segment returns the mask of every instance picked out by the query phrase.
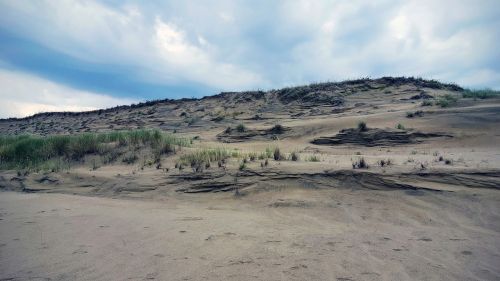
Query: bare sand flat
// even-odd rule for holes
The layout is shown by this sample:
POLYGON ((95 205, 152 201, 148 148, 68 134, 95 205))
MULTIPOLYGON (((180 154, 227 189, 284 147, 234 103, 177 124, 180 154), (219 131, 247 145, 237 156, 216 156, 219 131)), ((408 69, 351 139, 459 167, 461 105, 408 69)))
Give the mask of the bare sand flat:
POLYGON ((153 201, 101 198, 56 194, 27 194, 8 192, 0 192, 0 280, 458 280, 498 280, 500 276, 500 195, 492 190, 482 189, 471 192, 440 193, 425 191, 416 193, 401 191, 310 190, 291 189, 284 192, 268 193, 265 197, 258 194, 241 199, 220 194, 178 199, 170 198, 160 201, 153 201))

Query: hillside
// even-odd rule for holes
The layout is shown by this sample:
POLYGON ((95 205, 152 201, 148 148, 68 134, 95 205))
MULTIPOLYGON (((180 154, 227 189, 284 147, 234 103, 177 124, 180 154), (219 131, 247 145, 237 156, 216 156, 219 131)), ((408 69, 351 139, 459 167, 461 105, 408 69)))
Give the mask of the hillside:
POLYGON ((378 79, 364 79, 333 83, 322 83, 270 91, 224 92, 217 95, 205 97, 200 99, 160 100, 147 102, 129 106, 124 106, 87 112, 56 112, 42 113, 29 117, 4 119, 0 119, 0 132, 4 134, 18 134, 29 133, 42 135, 134 129, 139 128, 156 128, 164 130, 193 131, 197 127, 217 127, 235 124, 240 120, 265 119, 283 120, 304 118, 314 116, 324 116, 341 113, 352 114, 357 110, 372 106, 410 103, 416 100, 411 97, 431 92, 441 94, 447 92, 458 93, 464 90, 460 87, 452 84, 443 84, 436 81, 402 77, 398 78, 386 77, 378 79))

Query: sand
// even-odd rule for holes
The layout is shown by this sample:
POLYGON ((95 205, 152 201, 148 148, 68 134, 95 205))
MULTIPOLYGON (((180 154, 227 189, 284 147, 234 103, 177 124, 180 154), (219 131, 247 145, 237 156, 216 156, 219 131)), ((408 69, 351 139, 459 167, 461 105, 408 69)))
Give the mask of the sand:
POLYGON ((475 192, 438 193, 427 191, 412 193, 401 191, 308 190, 293 189, 264 195, 258 194, 242 199, 222 195, 190 196, 181 199, 167 198, 161 201, 116 199, 54 194, 27 194, 8 192, 0 192, 0 280, 456 280, 498 280, 500 276, 500 204, 498 192, 482 189, 475 192))

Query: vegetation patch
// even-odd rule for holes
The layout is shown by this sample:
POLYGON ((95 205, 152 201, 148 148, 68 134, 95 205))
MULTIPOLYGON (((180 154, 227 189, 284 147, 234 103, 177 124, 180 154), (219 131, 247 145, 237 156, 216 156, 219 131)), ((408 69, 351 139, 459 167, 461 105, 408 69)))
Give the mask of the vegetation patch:
MULTIPOLYGON (((68 163, 81 160, 86 155, 91 154, 95 154, 103 156, 112 154, 122 147, 136 148, 141 147, 149 147, 153 154, 163 154, 175 151, 175 146, 189 146, 189 140, 165 133, 159 130, 136 130, 134 131, 120 131, 105 133, 87 133, 75 135, 56 135, 44 137, 32 135, 8 136, 0 137, 0 168, 5 169, 43 169, 53 163, 68 163)), ((107 157, 107 159, 116 159, 116 154, 112 157, 107 157)))
POLYGON ((403 124, 399 123, 396 125, 396 129, 401 130, 406 130, 405 126, 403 124))
POLYGON ((366 132, 368 129, 367 124, 363 121, 362 121, 358 123, 357 127, 360 132, 366 132))
POLYGON ((483 99, 487 99, 491 98, 500 97, 500 91, 498 91, 486 88, 487 89, 477 89, 479 90, 466 89, 462 94, 463 98, 483 99))
POLYGON ((244 124, 239 124, 238 126, 237 124, 236 130, 241 133, 246 131, 247 130, 244 124))
POLYGON ((429 100, 426 100, 422 101, 421 107, 422 106, 432 106, 433 104, 433 102, 429 100))
POLYGON ((368 162, 367 164, 366 160, 362 157, 356 160, 352 163, 352 168, 355 169, 368 169, 369 167, 368 162))
POLYGON ((458 99, 456 96, 450 94, 446 94, 446 95, 441 96, 436 100, 435 104, 443 108, 449 107, 454 105, 457 103, 458 99))
POLYGON ((422 117, 424 116, 424 112, 421 110, 417 110, 419 111, 411 112, 406 112, 406 116, 407 118, 422 117))
POLYGON ((321 161, 319 157, 316 155, 312 155, 307 158, 306 159, 307 161, 312 162, 319 162, 321 161))
POLYGON ((231 150, 224 148, 211 148, 209 149, 200 149, 180 156, 179 161, 177 164, 178 167, 181 167, 189 165, 196 172, 201 172, 205 166, 210 167, 210 162, 218 162, 219 167, 223 167, 227 158, 239 156, 239 152, 231 150))

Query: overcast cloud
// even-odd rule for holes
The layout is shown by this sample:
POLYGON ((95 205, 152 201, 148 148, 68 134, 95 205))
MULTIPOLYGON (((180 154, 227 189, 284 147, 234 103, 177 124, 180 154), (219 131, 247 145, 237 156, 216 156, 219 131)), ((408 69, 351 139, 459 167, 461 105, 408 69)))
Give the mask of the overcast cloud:
POLYGON ((467 87, 490 87, 500 90, 500 0, 479 0, 405 1, 391 0, 369 1, 116 1, 0 0, 0 94, 2 98, 0 117, 21 116, 48 110, 84 110, 159 98, 199 97, 229 90, 266 89, 321 81, 363 77, 398 76, 417 76, 458 83, 467 87))

